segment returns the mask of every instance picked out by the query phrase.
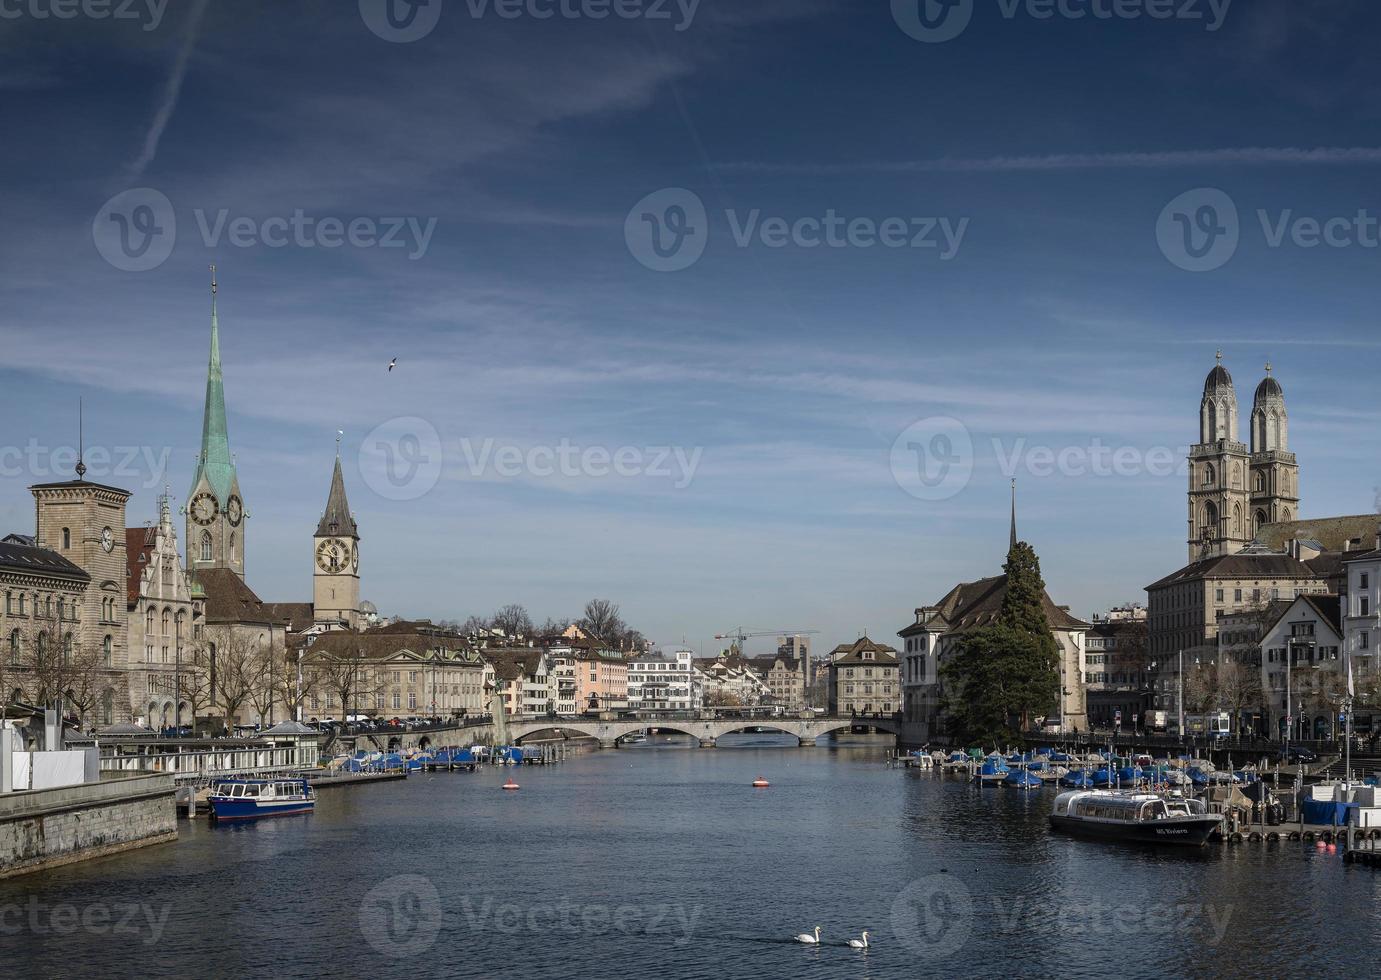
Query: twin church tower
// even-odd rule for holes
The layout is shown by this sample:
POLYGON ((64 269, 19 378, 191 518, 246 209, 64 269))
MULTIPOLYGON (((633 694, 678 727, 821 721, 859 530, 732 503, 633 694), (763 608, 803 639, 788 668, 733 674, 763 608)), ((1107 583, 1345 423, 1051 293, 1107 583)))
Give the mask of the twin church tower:
MULTIPOLYGON (((212 266, 211 342, 206 387, 201 449, 186 506, 186 535, 187 567, 193 574, 222 568, 231 571, 243 581, 245 574, 247 512, 229 446, 219 340, 215 272, 212 266)), ((338 448, 327 502, 313 539, 314 581, 312 618, 314 623, 358 627, 360 618, 359 559, 359 532, 348 505, 338 448)))
POLYGON ((1206 379, 1200 409, 1200 441, 1189 450, 1189 561, 1236 553, 1251 543, 1263 525, 1296 520, 1299 513, 1298 465, 1288 446, 1288 420, 1283 391, 1267 363, 1266 376, 1256 388, 1249 424, 1250 446, 1239 441, 1238 403, 1231 376, 1222 364, 1222 351, 1217 352, 1218 362, 1206 379))

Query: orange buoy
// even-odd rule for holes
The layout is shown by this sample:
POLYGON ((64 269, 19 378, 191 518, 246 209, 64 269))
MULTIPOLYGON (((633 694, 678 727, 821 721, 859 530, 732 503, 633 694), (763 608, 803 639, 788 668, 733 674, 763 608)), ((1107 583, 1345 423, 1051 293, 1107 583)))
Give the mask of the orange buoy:
POLYGON ((1329 854, 1335 854, 1337 851, 1337 846, 1331 843, 1326 846, 1326 852, 1329 854))
POLYGON ((510 777, 501 787, 504 790, 517 790, 521 787, 510 777))
POLYGON ((751 783, 754 788, 767 788, 771 785, 768 780, 760 776, 751 783))

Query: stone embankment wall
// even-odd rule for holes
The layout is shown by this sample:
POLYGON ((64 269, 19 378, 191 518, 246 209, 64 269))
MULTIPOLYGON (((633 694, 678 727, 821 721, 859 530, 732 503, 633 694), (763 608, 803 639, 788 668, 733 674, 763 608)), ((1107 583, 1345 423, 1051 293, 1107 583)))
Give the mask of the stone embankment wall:
POLYGON ((173 775, 107 776, 94 783, 36 791, 23 791, 0 795, 0 879, 177 839, 173 775))

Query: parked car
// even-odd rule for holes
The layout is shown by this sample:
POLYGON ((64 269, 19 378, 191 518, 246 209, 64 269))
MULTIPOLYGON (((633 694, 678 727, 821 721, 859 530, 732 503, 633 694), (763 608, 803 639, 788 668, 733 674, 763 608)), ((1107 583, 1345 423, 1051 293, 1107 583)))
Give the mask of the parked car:
POLYGON ((1286 762, 1297 763, 1313 763, 1318 761, 1318 755, 1312 750, 1304 746, 1292 745, 1282 751, 1281 756, 1286 762))

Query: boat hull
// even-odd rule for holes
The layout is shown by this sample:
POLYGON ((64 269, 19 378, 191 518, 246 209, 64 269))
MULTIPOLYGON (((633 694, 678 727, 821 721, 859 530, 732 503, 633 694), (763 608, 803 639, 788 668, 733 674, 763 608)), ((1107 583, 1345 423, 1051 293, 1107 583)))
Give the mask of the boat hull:
POLYGON ((1054 830, 1073 835, 1131 843, 1182 846, 1202 846, 1221 825, 1219 816, 1203 816, 1181 817, 1162 820, 1131 821, 1101 820, 1056 814, 1049 817, 1054 830))
POLYGON ((218 821, 249 820, 300 814, 313 812, 315 801, 310 799, 262 801, 246 798, 227 798, 211 797, 209 801, 212 817, 218 821))

